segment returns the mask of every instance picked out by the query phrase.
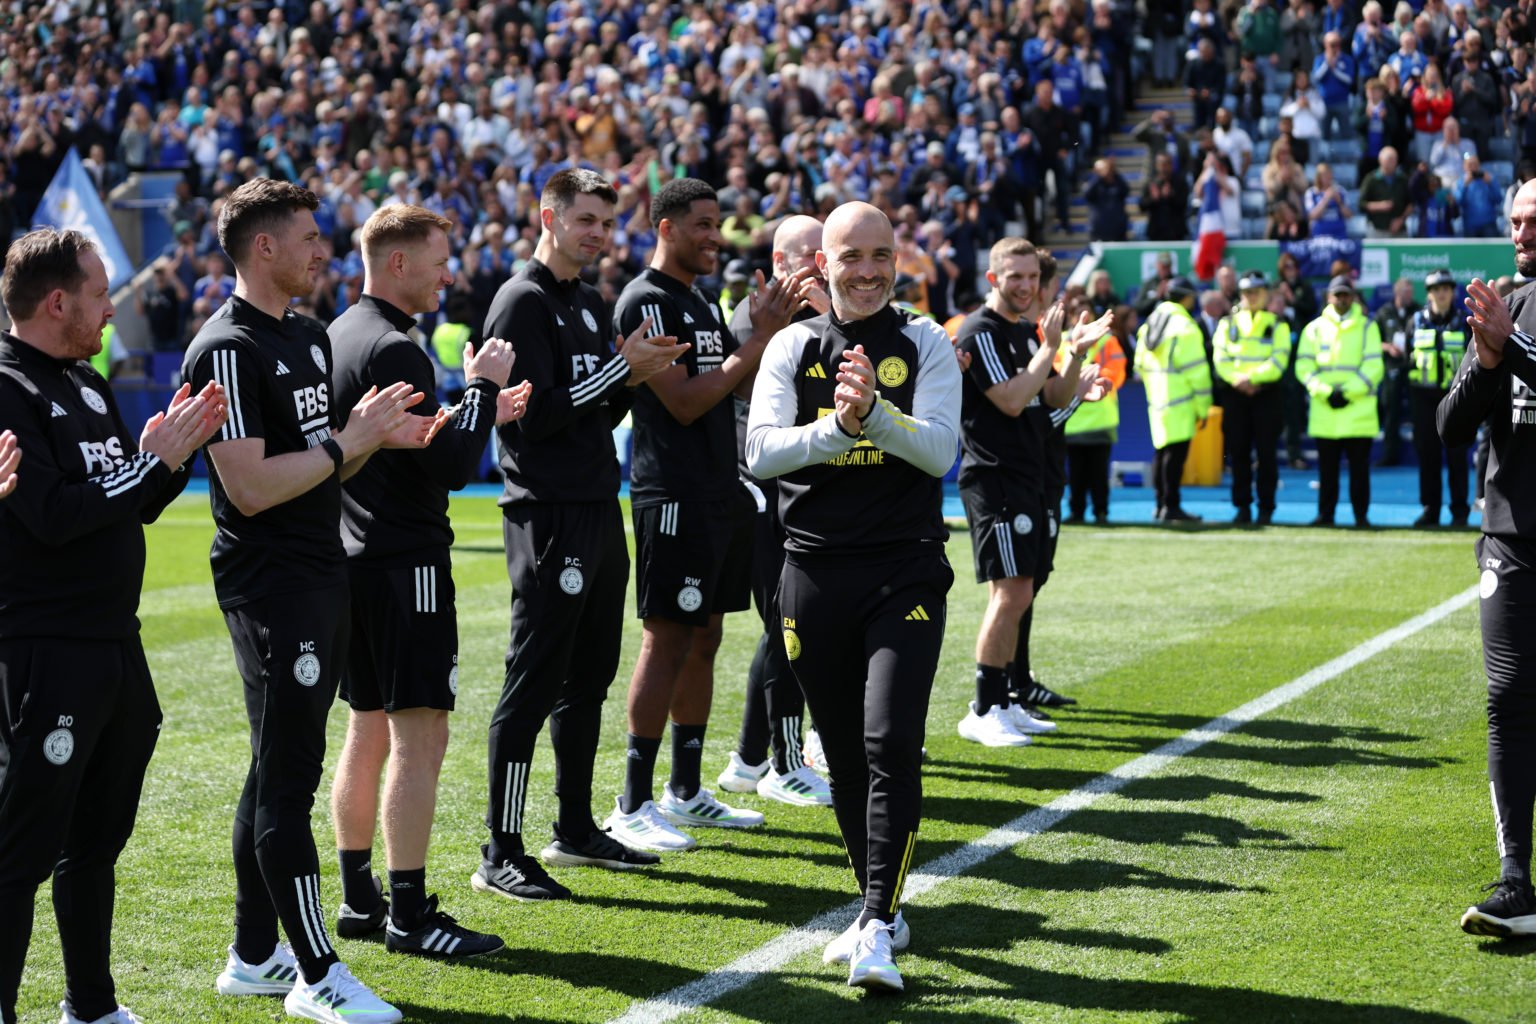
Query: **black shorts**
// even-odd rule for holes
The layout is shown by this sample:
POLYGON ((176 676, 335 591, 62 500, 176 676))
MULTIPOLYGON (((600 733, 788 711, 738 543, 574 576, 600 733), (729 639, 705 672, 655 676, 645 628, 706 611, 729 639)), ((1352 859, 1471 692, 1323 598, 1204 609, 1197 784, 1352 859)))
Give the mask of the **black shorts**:
POLYGON ((693 626, 705 626, 712 615, 746 610, 750 606, 751 552, 750 520, 744 520, 746 505, 742 499, 717 502, 669 502, 632 510, 635 537, 637 613, 640 618, 658 617, 693 626))
POLYGON ((970 529, 976 580, 980 583, 1010 578, 1037 578, 1049 572, 1055 543, 1056 523, 1039 496, 1021 488, 1009 487, 992 478, 973 479, 961 486, 960 491, 970 529))
POLYGON ((351 634, 347 663, 341 679, 340 696, 355 711, 400 711, 418 708, 453 711, 458 685, 458 648, 454 586, 448 552, 422 556, 413 567, 387 567, 350 564, 351 634))

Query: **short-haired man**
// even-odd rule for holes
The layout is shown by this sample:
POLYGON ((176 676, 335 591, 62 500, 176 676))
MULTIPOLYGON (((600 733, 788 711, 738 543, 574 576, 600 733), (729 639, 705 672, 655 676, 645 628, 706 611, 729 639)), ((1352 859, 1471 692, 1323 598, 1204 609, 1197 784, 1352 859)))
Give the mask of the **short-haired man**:
MULTIPOLYGON (((754 478, 746 464, 745 448, 750 401, 736 397, 737 470, 759 507, 752 523, 752 593, 764 626, 750 667, 738 746, 717 779, 720 788, 729 792, 751 793, 795 805, 831 805, 831 794, 825 779, 802 760, 804 698, 788 666, 782 641, 780 621, 773 600, 784 561, 784 544, 778 516, 777 485, 754 478)), ((831 307, 815 260, 822 241, 822 223, 811 216, 799 215, 786 218, 775 231, 771 255, 774 280, 784 280, 801 270, 809 271, 814 287, 807 295, 807 304, 794 315, 795 322, 826 313, 831 307)), ((754 328, 749 304, 738 304, 728 326, 739 347, 749 342, 754 328)))
POLYGON ((727 806, 701 785, 702 748, 712 695, 714 658, 719 646, 724 612, 746 610, 750 601, 750 545, 733 543, 750 517, 750 500, 736 473, 732 392, 746 393, 764 347, 798 308, 806 271, 765 285, 761 273, 749 304, 754 329, 748 344, 740 347, 724 327, 718 304, 697 287, 697 278, 715 274, 721 242, 719 205, 711 185, 686 177, 665 184, 651 200, 650 213, 658 244, 650 266, 626 286, 615 307, 614 328, 625 335, 649 318, 652 333, 681 337, 693 343, 677 365, 653 375, 635 397, 631 497, 636 549, 636 598, 644 633, 628 696, 628 744, 624 790, 605 823, 622 843, 655 853, 689 849, 696 844, 678 825, 738 828, 762 824, 762 813, 727 806), (654 799, 654 766, 668 718, 672 723, 672 773, 658 804, 654 799))
POLYGON ((618 500, 619 468, 611 432, 630 408, 632 389, 685 351, 670 338, 646 339, 639 329, 615 352, 602 325, 604 302, 578 275, 599 260, 614 231, 617 193, 603 177, 587 169, 566 169, 551 175, 540 196, 541 237, 532 259, 497 292, 486 321, 485 337, 516 337, 517 375, 532 387, 525 416, 498 429, 506 492, 501 500, 508 575, 512 585, 511 632, 503 689, 489 728, 489 841, 471 881, 475 889, 522 901, 569 898, 570 890, 553 879, 524 848, 524 811, 534 745, 547 719, 555 755, 558 816, 542 856, 545 863, 626 869, 657 863, 659 858, 624 847, 595 826, 591 807, 592 778, 604 700, 618 666, 629 560, 618 500))
MULTIPOLYGON (((1536 676, 1531 672, 1535 656, 1528 609, 1536 591, 1536 472, 1536 386, 1536 315, 1530 300, 1536 289, 1528 284, 1503 298, 1486 280, 1472 280, 1467 287, 1468 324, 1472 332, 1471 344, 1448 394, 1436 413, 1441 440, 1450 448, 1469 445, 1486 422, 1490 448, 1481 534, 1475 548, 1480 578, 1480 618, 1484 666, 1488 682, 1488 771, 1500 874, 1485 899, 1465 910, 1459 924, 1467 933, 1512 938, 1536 935, 1536 899, 1531 876, 1533 809, 1536 805, 1536 676)), ((1528 181, 1516 192, 1508 226, 1518 272, 1526 279, 1536 278, 1536 181, 1528 181)))
POLYGON ((1241 525, 1254 522, 1250 504, 1255 497, 1253 465, 1258 462, 1257 485, 1258 525, 1270 524, 1275 509, 1278 480, 1277 450, 1284 414, 1280 382, 1291 361, 1292 345, 1289 326, 1269 309, 1267 280, 1260 271, 1249 271, 1240 278, 1241 305, 1219 321, 1212 337, 1215 373, 1228 389, 1224 401, 1224 424, 1228 460, 1232 475, 1231 497, 1236 513, 1234 523, 1241 525))
POLYGON ((952 346, 942 327, 891 308, 895 241, 890 221, 878 208, 857 201, 834 209, 825 225, 818 265, 828 281, 832 312, 786 328, 772 340, 754 385, 747 446, 748 465, 757 478, 777 478, 787 557, 777 598, 787 656, 817 724, 831 773, 834 811, 864 901, 861 915, 824 952, 826 962, 849 962, 849 985, 900 990, 904 984, 892 958, 909 936, 897 913, 921 815, 921 763, 924 723, 944 632, 946 595, 954 577, 945 557, 941 477, 953 463, 959 434, 961 378, 952 346))
POLYGON ((961 737, 989 746, 1024 746, 1032 734, 1054 731, 1055 725, 1010 703, 1010 665, 1014 662, 1021 621, 1033 598, 1033 580, 1047 570, 1048 539, 1057 524, 1046 508, 1044 445, 1052 426, 1041 405, 1065 409, 1076 396, 1082 353, 1108 331, 1112 315, 1073 328, 1071 361, 1059 376, 1054 365, 1062 340, 1063 309, 1054 304, 1039 327, 1024 316, 1036 298, 1040 277, 1036 246, 1024 238, 1004 238, 991 248, 987 278, 991 288, 983 307, 968 317, 957 334, 957 348, 970 356, 962 392, 960 489, 970 527, 977 583, 988 584, 989 597, 976 640, 975 698, 959 727, 961 737))
POLYGON ((208 445, 210 502, 217 530, 210 555, 216 594, 232 639, 251 729, 251 761, 235 816, 233 843, 236 884, 235 939, 215 987, 223 995, 284 994, 289 1014, 331 1022, 393 1022, 402 1016, 353 977, 331 947, 319 898, 318 862, 309 815, 322 772, 326 721, 347 651, 349 593, 340 531, 341 485, 382 445, 424 447, 438 421, 408 412, 423 396, 406 383, 368 392, 339 431, 333 401, 332 352, 324 327, 288 308, 292 299, 310 294, 326 256, 313 213, 319 202, 312 193, 289 183, 259 177, 239 186, 226 200, 218 225, 220 244, 236 265, 236 291, 197 333, 184 360, 183 377, 197 387, 216 380, 228 393, 229 417, 208 445), (278 941, 279 921, 293 950, 278 941))
POLYGON ((439 413, 431 359, 408 335, 419 315, 437 310, 440 291, 454 282, 449 266, 451 222, 417 205, 397 204, 373 213, 360 229, 365 276, 362 297, 331 325, 337 407, 344 415, 372 388, 404 382, 427 396, 413 411, 420 416, 449 418, 424 452, 380 451, 342 486, 342 528, 351 594, 351 639, 340 691, 352 711, 331 795, 344 898, 336 928, 343 937, 359 937, 383 927, 388 950, 447 958, 485 954, 503 947, 502 939, 460 927, 426 892, 425 867, 439 775, 458 686, 458 643, 450 551, 449 493, 472 480, 494 426, 521 416, 529 387, 506 388, 514 359, 509 344, 493 337, 476 350, 464 345, 465 389, 456 408, 439 413), (381 812, 388 869, 388 901, 377 890, 370 868, 380 779, 388 762, 381 812))
POLYGON ((113 314, 105 268, 91 241, 79 232, 42 229, 21 237, 7 250, 0 292, 14 324, 0 339, 0 400, 8 426, 0 441, 0 524, 0 821, 0 901, 8 918, 0 934, 0 1021, 16 1024, 18 990, 31 931, 36 889, 52 873, 65 976, 63 1023, 136 1021, 118 1002, 109 964, 115 864, 133 829, 144 774, 157 740, 161 716, 139 635, 136 613, 146 564, 143 524, 152 522, 186 484, 185 463, 223 421, 223 390, 211 384, 195 395, 183 384, 166 412, 154 415, 135 442, 119 412, 109 387, 87 361, 101 349, 102 329, 113 314), (21 447, 29 453, 26 487, 15 489, 21 447))

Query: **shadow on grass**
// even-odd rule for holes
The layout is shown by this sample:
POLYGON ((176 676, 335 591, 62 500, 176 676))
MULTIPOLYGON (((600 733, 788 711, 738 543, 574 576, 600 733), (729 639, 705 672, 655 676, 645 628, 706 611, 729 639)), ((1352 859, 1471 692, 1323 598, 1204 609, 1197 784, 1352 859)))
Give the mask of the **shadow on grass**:
MULTIPOLYGON (((988 860, 967 872, 967 876, 996 881, 1034 891, 1073 892, 1098 892, 1109 889, 1135 888, 1183 892, 1264 894, 1271 891, 1264 887, 1242 886, 1223 881, 1173 875, 1143 866, 1106 860, 1083 858, 1060 862, 1033 859, 1022 856, 1016 850, 988 860)), ((946 912, 941 906, 933 911, 914 910, 913 919, 946 912)))
POLYGON ((1476 948, 1479 952, 1490 955, 1514 958, 1522 958, 1536 955, 1536 938, 1518 938, 1516 939, 1494 939, 1487 941, 1479 942, 1476 948))
MULTIPOLYGON (((703 902, 693 898, 679 899, 676 891, 666 886, 653 886, 648 890, 656 893, 655 899, 632 896, 583 896, 582 904, 692 918, 702 915, 770 922, 787 926, 798 926, 830 905, 835 905, 856 895, 850 876, 839 876, 848 880, 848 887, 810 885, 803 872, 785 871, 777 882, 669 869, 664 865, 647 870, 646 879, 661 882, 679 883, 727 894, 740 902, 703 902)), ((846 856, 837 862, 846 867, 846 856)))

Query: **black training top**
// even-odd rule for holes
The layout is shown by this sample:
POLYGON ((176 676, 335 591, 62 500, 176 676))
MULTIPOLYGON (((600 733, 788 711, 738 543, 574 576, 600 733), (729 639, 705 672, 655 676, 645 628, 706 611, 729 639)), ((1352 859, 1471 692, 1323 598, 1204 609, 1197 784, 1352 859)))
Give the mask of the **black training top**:
POLYGON ((597 290, 577 280, 559 281, 542 261, 532 259, 498 290, 489 311, 483 336, 510 341, 517 353, 512 383, 533 382, 527 410, 521 420, 497 428, 506 490, 499 504, 600 502, 616 500, 621 477, 611 431, 624 417, 631 403, 628 363, 616 353, 604 327, 605 306, 597 290))
POLYGON ((186 486, 187 472, 173 472, 157 457, 140 451, 119 412, 107 383, 84 361, 55 359, 9 334, 0 334, 0 425, 16 434, 23 457, 17 490, 0 504, 0 639, 32 638, 121 639, 138 634, 137 612, 145 564, 143 528, 186 486))
POLYGON ((1449 391, 1436 410, 1441 439, 1450 448, 1472 445, 1479 425, 1488 422, 1490 444, 1482 519, 1482 533, 1513 541, 1536 542, 1536 316, 1535 285, 1527 284, 1505 299, 1517 331, 1506 340, 1500 365, 1490 370, 1482 367, 1470 345, 1449 391))
MULTIPOLYGON (((963 486, 979 473, 1000 473, 1035 492, 1043 491, 1043 453, 1045 421, 1042 395, 1037 394, 1018 416, 1009 416, 985 395, 988 390, 1026 370, 1038 347, 1036 325, 1025 318, 1013 323, 984 305, 964 319, 956 337, 956 346, 972 358, 963 376, 960 480, 963 486)), ((1047 376, 1056 376, 1053 368, 1047 376)))
MULTIPOLYGON (((462 400, 430 446, 422 450, 379 450, 343 485, 341 525, 342 537, 348 556, 355 561, 396 567, 419 564, 422 552, 445 556, 454 539, 448 515, 449 492, 461 488, 473 478, 494 426, 498 389, 494 382, 477 377, 469 382, 462 400)), ((427 417, 436 415, 435 376, 430 357, 405 334, 415 326, 414 319, 386 301, 366 294, 332 323, 328 331, 334 356, 337 420, 342 423, 371 386, 381 390, 398 383, 407 382, 426 397, 411 411, 427 417)))
MULTIPOLYGON (((210 380, 218 380, 228 394, 229 419, 208 447, 230 440, 262 439, 266 458, 315 448, 329 438, 336 427, 332 399, 330 340, 320 323, 288 309, 280 321, 238 296, 232 296, 201 328, 187 350, 181 373, 197 392, 210 380)), ((345 555, 339 533, 341 482, 336 472, 303 494, 247 518, 236 508, 210 458, 210 502, 216 527, 210 558, 220 608, 231 609, 260 598, 345 584, 345 555)))
MULTIPOLYGON (((670 501, 725 501, 737 490, 734 407, 727 397, 687 426, 677 421, 650 387, 640 387, 634 405, 634 447, 631 480, 631 503, 638 508, 670 501)), ((679 343, 693 346, 677 360, 690 378, 720 369, 727 355, 737 348, 735 336, 725 330, 719 305, 696 286, 690 286, 654 268, 647 268, 624 288, 615 307, 614 326, 626 338, 649 316, 652 320, 647 336, 675 336, 679 343)))

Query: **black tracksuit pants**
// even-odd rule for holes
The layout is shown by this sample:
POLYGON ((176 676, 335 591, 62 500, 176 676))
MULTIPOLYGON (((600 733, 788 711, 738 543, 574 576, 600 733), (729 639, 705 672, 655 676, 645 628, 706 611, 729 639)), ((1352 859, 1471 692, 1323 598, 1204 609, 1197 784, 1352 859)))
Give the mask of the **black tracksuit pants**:
POLYGON ((593 768, 600 732, 602 707, 618 667, 630 563, 619 505, 615 502, 508 506, 504 511, 503 528, 509 577, 512 587, 511 632, 503 689, 489 727, 489 827, 493 832, 521 836, 529 770, 537 737, 548 719, 556 760, 556 781, 561 831, 577 841, 591 833, 593 768))
MULTIPOLYGON (((775 596, 785 558, 783 542, 771 508, 754 515, 752 582, 753 597, 764 627, 750 667, 738 749, 739 756, 749 764, 758 764, 766 750, 771 752, 774 768, 781 775, 800 767, 804 699, 787 661, 775 596)), ((776 501, 777 485, 770 483, 769 503, 776 501)))
POLYGON ((1480 613, 1485 669, 1488 679, 1488 763, 1499 855, 1522 862, 1528 873, 1532 854, 1533 805, 1536 801, 1536 641, 1529 626, 1536 614, 1536 545, 1485 535, 1477 544, 1481 591, 1480 613))
POLYGON ((236 884, 235 949, 246 963, 261 963, 273 953, 280 922, 306 980, 318 981, 338 958, 326 930, 319 894, 319 864, 309 816, 323 771, 327 718, 335 699, 350 635, 350 588, 344 584, 313 592, 281 594, 255 600, 224 612, 242 682, 250 731, 251 761, 236 811, 232 839, 236 884))
POLYGON ((1156 506, 1159 510, 1181 511, 1181 487, 1182 477, 1191 442, 1186 440, 1169 444, 1162 448, 1156 449, 1152 466, 1152 471, 1156 506))
POLYGON ((1448 470, 1450 510, 1453 515, 1464 517, 1469 514, 1469 447, 1446 448, 1441 441, 1436 426, 1436 408, 1448 392, 1437 388, 1410 387, 1410 398, 1414 445, 1419 467, 1419 501, 1427 509, 1437 511, 1442 507, 1441 467, 1443 462, 1448 470))
POLYGON ((1278 446, 1284 419, 1283 394, 1279 383, 1263 387, 1253 395, 1246 395, 1232 388, 1225 392, 1222 423, 1226 441, 1228 462, 1232 473, 1232 504, 1239 509, 1246 508, 1253 502, 1255 452, 1257 464, 1257 502, 1259 510, 1272 512, 1275 508, 1278 479, 1278 446))
POLYGON ((921 811, 920 769, 926 714, 944 634, 946 595, 955 577, 940 548, 921 548, 897 561, 870 564, 846 559, 787 558, 778 595, 787 655, 815 722, 827 757, 834 811, 869 916, 890 922, 899 909, 903 884, 911 866, 921 811))
POLYGON ((1068 470, 1070 489, 1069 507, 1071 516, 1079 520, 1085 515, 1091 497, 1094 516, 1107 518, 1109 506, 1110 475, 1112 443, 1068 443, 1068 470))
POLYGON ((115 1010, 118 1004, 109 965, 116 862, 133 830, 144 774, 159 735, 161 714, 138 636, 122 640, 41 639, 0 641, 0 907, 5 909, 0 931, 0 1020, 14 1024, 21 973, 32 930, 35 893, 42 880, 53 874, 53 900, 62 946, 66 997, 78 1018, 91 1021, 115 1010))

